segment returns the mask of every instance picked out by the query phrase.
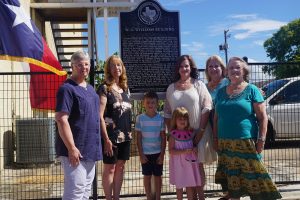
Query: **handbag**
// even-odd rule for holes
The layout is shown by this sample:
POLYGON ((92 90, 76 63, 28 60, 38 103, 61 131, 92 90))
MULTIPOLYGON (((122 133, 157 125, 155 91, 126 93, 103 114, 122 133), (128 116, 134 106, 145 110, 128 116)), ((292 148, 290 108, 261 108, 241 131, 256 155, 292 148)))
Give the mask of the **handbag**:
MULTIPOLYGON (((217 161, 217 153, 213 147, 213 139, 212 128, 210 123, 208 123, 205 129, 203 136, 198 144, 198 162, 208 164, 210 164, 216 161, 217 161)), ((203 91, 201 91, 201 89, 204 90, 206 89, 205 84, 200 90, 200 84, 197 88, 197 86, 195 83, 194 86, 196 89, 198 93, 199 97, 199 108, 201 108, 201 105, 203 97, 203 91)))
POLYGON ((212 130, 210 124, 208 124, 203 135, 203 136, 198 144, 198 162, 206 164, 211 164, 216 161, 217 161, 218 155, 217 157, 217 153, 213 147, 213 139, 212 130))

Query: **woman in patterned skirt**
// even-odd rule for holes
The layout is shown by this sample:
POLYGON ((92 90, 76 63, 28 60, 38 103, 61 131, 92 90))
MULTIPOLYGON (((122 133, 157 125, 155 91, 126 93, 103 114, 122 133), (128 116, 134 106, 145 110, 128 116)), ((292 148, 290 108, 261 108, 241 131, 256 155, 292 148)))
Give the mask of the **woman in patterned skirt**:
POLYGON ((267 118, 264 100, 259 89, 254 85, 248 83, 249 70, 246 62, 237 57, 233 57, 229 61, 227 68, 228 76, 230 83, 229 85, 220 89, 216 96, 215 102, 214 131, 214 145, 219 154, 217 170, 215 177, 215 182, 222 185, 222 190, 228 192, 228 196, 221 198, 234 200, 244 196, 249 196, 253 200, 267 200, 280 199, 281 196, 266 169, 262 161, 261 151, 263 151, 267 128, 267 118))

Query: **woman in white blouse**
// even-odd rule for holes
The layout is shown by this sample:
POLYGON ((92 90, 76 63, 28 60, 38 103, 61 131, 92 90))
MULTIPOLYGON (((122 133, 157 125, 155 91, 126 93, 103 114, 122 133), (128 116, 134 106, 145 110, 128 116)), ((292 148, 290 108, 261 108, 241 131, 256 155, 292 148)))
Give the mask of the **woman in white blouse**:
POLYGON ((203 189, 205 182, 205 174, 203 166, 203 163, 210 162, 210 158, 208 158, 204 152, 205 145, 201 142, 203 138, 212 133, 211 128, 208 122, 210 110, 212 109, 212 103, 211 96, 208 91, 204 83, 198 79, 199 74, 196 66, 191 56, 187 55, 183 55, 178 58, 176 65, 175 72, 175 79, 174 83, 170 84, 167 90, 166 96, 166 100, 164 108, 164 115, 167 126, 169 130, 170 124, 170 120, 172 112, 178 107, 184 107, 188 110, 190 118, 190 126, 194 129, 195 135, 194 144, 198 146, 198 158, 199 166, 202 182, 202 186, 196 189, 199 196, 199 199, 204 199, 204 194, 203 189))

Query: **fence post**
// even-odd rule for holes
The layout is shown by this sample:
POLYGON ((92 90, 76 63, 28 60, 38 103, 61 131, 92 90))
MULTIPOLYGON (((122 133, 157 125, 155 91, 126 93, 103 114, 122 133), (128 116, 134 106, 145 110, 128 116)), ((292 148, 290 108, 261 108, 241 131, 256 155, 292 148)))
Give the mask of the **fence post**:
POLYGON ((93 193, 91 194, 93 194, 92 198, 94 199, 92 200, 97 200, 98 196, 97 189, 98 186, 97 181, 98 183, 97 174, 98 170, 97 163, 96 161, 95 168, 95 174, 93 182, 93 193))
POLYGON ((90 83, 94 88, 95 84, 95 61, 92 59, 90 59, 90 66, 89 81, 90 83))

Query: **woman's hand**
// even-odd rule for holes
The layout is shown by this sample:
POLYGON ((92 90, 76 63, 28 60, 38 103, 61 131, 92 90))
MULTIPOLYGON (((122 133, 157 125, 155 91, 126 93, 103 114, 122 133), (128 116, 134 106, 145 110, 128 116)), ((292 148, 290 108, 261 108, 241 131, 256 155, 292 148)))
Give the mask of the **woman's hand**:
POLYGON ((107 139, 104 143, 104 154, 110 157, 114 156, 113 155, 113 148, 112 150, 113 146, 112 142, 108 139, 108 141, 107 139))
POLYGON ((193 153, 197 154, 198 152, 198 148, 197 147, 193 147, 193 153))
POLYGON ((205 131, 205 129, 201 129, 200 131, 196 133, 195 138, 194 136, 193 144, 197 146, 200 141, 202 138, 205 131))
POLYGON ((79 150, 75 147, 74 148, 68 151, 68 155, 69 161, 71 165, 71 166, 76 167, 80 162, 80 158, 81 160, 82 156, 79 150))
POLYGON ((217 137, 213 137, 213 147, 216 152, 218 151, 218 138, 217 137))
POLYGON ((260 153, 263 151, 265 142, 262 140, 258 140, 256 144, 256 150, 259 154, 260 153))

